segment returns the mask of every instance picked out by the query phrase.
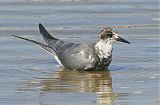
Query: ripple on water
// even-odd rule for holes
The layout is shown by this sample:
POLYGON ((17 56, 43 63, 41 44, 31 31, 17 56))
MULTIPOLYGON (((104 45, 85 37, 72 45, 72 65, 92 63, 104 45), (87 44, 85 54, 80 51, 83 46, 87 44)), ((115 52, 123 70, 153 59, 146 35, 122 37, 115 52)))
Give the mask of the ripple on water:
POLYGON ((158 96, 159 87, 158 85, 160 76, 158 72, 159 69, 158 64, 159 41, 158 8, 158 0, 137 0, 131 1, 125 0, 121 1, 117 0, 74 0, 62 0, 63 2, 56 0, 39 0, 35 2, 32 0, 0 0, 0 32, 0 85, 0 104, 5 105, 72 105, 116 105, 114 104, 123 105, 148 105, 152 104, 159 105, 158 96), (109 68, 111 72, 101 71, 92 71, 88 72, 84 71, 72 71, 59 69, 56 62, 47 54, 33 44, 14 38, 9 35, 13 34, 37 40, 43 42, 43 40, 37 28, 39 22, 42 22, 51 33, 56 36, 65 40, 72 41, 79 43, 84 42, 92 42, 97 40, 97 36, 103 27, 110 26, 115 29, 125 38, 132 43, 129 45, 121 43, 114 44, 113 59, 112 63, 109 68))

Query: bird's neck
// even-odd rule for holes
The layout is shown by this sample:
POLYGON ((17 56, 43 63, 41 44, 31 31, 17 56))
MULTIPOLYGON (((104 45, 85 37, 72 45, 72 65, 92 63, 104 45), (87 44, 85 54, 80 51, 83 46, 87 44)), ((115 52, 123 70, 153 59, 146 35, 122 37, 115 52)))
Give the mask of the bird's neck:
POLYGON ((97 55, 101 60, 105 58, 108 59, 112 54, 112 48, 113 42, 110 40, 105 40, 101 39, 96 43, 95 48, 95 49, 97 53, 97 55))

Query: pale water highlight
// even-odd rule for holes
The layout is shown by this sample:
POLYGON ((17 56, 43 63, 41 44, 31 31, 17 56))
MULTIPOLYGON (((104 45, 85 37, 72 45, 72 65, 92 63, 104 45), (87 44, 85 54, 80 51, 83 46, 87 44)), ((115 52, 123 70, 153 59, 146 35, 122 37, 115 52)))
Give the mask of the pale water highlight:
POLYGON ((160 57, 159 52, 160 47, 159 42, 160 37, 159 34, 159 17, 158 0, 133 0, 135 1, 121 0, 64 0, 0 0, 0 105, 160 105, 159 90, 160 89, 159 82, 159 61, 160 57), (11 37, 12 34, 32 39, 38 40, 45 43, 42 38, 37 27, 39 22, 43 23, 52 34, 61 39, 78 43, 87 42, 92 42, 96 41, 101 29, 107 26, 115 28, 123 38, 125 38, 131 42, 130 45, 117 42, 113 47, 113 59, 108 71, 73 71, 60 68, 53 57, 38 47, 34 44, 11 37))

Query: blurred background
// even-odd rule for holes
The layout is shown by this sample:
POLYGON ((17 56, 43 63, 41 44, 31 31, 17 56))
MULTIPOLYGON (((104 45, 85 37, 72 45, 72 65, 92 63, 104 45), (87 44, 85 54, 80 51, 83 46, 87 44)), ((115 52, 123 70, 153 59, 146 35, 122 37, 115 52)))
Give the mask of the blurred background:
POLYGON ((159 69, 160 55, 159 51, 160 47, 159 24, 160 19, 159 14, 159 0, 0 0, 0 105, 160 105, 160 98, 159 94, 160 84, 159 80, 160 74, 159 69), (45 43, 40 34, 38 28, 38 23, 42 23, 50 33, 58 38, 76 43, 93 42, 97 41, 97 37, 102 28, 110 26, 118 31, 121 35, 123 37, 131 42, 130 45, 118 42, 114 44, 113 59, 108 71, 74 71, 61 69, 51 55, 48 54, 34 44, 12 37, 11 35, 16 35, 40 41, 45 43))

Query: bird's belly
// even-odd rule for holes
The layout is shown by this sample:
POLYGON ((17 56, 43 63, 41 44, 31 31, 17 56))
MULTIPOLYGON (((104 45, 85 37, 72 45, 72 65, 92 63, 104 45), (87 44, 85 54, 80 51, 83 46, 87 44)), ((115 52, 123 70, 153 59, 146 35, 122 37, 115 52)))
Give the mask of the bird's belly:
POLYGON ((92 68, 95 66, 95 61, 93 57, 91 60, 91 56, 87 58, 83 56, 79 55, 81 56, 67 56, 67 58, 63 58, 61 61, 65 68, 74 69, 86 69, 84 70, 92 68))
POLYGON ((80 69, 78 70, 86 69, 84 70, 88 69, 93 68, 95 64, 93 63, 95 62, 84 61, 78 60, 73 61, 72 63, 68 63, 66 66, 64 63, 65 66, 70 68, 73 69, 80 69))

